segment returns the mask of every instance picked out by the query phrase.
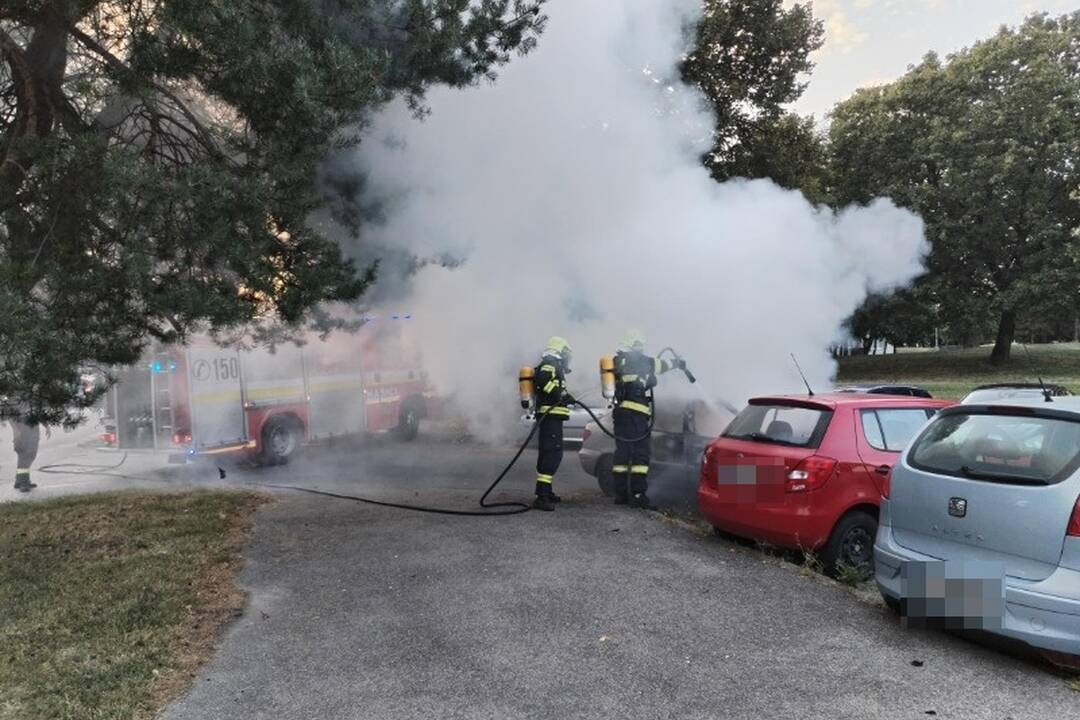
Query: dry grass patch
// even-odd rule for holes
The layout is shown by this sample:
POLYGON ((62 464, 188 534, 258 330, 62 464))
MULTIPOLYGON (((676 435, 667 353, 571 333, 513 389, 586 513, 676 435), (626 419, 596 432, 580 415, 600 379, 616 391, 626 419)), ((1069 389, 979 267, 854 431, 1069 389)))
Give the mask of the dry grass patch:
POLYGON ((245 600, 234 581, 240 562, 240 552, 249 535, 253 511, 263 500, 252 493, 203 491, 169 494, 140 492, 112 493, 0 506, 0 720, 79 720, 149 718, 187 686, 199 666, 208 658, 223 623, 240 612, 245 600))

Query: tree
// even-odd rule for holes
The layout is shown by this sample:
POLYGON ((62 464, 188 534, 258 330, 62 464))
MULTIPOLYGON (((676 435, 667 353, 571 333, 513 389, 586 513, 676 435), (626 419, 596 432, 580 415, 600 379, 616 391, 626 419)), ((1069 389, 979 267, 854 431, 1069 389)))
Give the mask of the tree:
POLYGON ((318 320, 320 302, 357 300, 373 277, 374 268, 359 269, 308 224, 309 215, 323 203, 315 173, 329 151, 359 142, 367 116, 395 95, 404 93, 419 113, 425 89, 435 83, 463 86, 489 76, 516 51, 529 51, 542 27, 541 0, 87 0, 5 0, 0 7, 0 399, 0 417, 20 417, 32 423, 78 422, 78 409, 94 401, 75 392, 80 364, 127 364, 137 360, 149 341, 178 342, 194 330, 233 330, 256 321, 296 323, 318 320))
POLYGON ((934 341, 935 313, 927 311, 929 304, 923 295, 926 289, 917 286, 913 289, 905 289, 889 294, 872 294, 866 300, 846 322, 846 326, 851 335, 862 343, 864 353, 868 353, 876 341, 884 340, 895 348, 907 345, 932 345, 934 341))
POLYGON ((1080 184, 1080 12, 1054 19, 1036 14, 1017 29, 1004 28, 994 37, 949 57, 945 63, 932 53, 898 82, 860 91, 834 109, 830 131, 833 166, 833 192, 838 202, 866 202, 881 193, 923 215, 933 249, 927 263, 943 314, 947 316, 995 314, 997 329, 991 362, 1006 362, 1018 325, 1033 313, 1052 307, 1074 319, 1080 304, 1076 289, 1080 280, 1080 255, 1073 230, 1080 225, 1080 201, 1072 194, 1080 184))
POLYGON ((824 35, 823 23, 814 19, 810 3, 799 3, 785 10, 783 0, 705 0, 703 18, 695 29, 695 46, 681 67, 683 79, 701 89, 716 114, 715 147, 704 159, 716 179, 722 181, 733 177, 770 178, 785 187, 802 190, 813 200, 823 199, 822 171, 825 166, 823 145, 811 118, 801 118, 784 109, 799 98, 807 86, 801 79, 814 68, 809 55, 822 46, 824 35))

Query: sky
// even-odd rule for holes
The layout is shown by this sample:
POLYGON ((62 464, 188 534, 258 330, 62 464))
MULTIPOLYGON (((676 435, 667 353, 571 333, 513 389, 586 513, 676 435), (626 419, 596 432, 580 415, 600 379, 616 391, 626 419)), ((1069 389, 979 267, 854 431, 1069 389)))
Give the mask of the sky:
MULTIPOLYGON (((800 114, 814 114, 820 121, 837 102, 849 97, 857 88, 888 82, 904 74, 909 65, 917 63, 931 49, 944 56, 992 35, 1003 25, 1017 25, 1027 16, 1036 12, 1047 12, 1054 15, 1080 10, 1080 0, 813 0, 815 15, 826 23, 826 45, 813 57, 817 65, 804 96, 793 106, 800 114)), ((784 0, 789 6, 797 0, 784 0)))

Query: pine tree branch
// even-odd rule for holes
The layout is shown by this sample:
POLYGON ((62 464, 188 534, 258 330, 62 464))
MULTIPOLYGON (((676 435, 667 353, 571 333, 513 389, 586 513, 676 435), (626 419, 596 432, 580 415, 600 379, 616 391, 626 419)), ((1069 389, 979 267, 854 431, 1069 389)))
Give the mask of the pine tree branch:
POLYGON ((17 176, 24 174, 21 164, 12 154, 15 144, 25 136, 34 126, 39 124, 37 99, 33 87, 33 73, 22 49, 14 39, 0 27, 0 55, 7 63, 12 75, 17 105, 14 126, 10 131, 6 147, 0 149, 0 188, 9 189, 9 185, 17 180, 17 176))
POLYGON ((177 95, 164 86, 147 77, 139 76, 125 63, 88 34, 73 26, 70 30, 73 37, 87 49, 101 57, 117 75, 131 77, 170 100, 178 111, 192 124, 194 135, 207 152, 219 160, 226 157, 218 147, 211 132, 177 95))

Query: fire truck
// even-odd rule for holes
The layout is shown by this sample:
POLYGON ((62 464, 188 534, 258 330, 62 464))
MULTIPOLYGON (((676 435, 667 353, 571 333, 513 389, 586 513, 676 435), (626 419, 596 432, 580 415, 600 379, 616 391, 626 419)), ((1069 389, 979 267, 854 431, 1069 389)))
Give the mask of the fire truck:
POLYGON ((159 348, 137 365, 117 370, 118 380, 107 401, 105 443, 123 450, 168 450, 172 461, 230 452, 248 452, 267 465, 285 463, 302 444, 368 432, 393 431, 406 441, 417 437, 420 419, 428 415, 434 400, 417 352, 405 327, 410 316, 388 316, 383 322, 374 317, 355 333, 336 333, 325 339, 309 336, 304 344, 280 344, 272 349, 239 350, 220 346, 202 336, 183 346, 159 348))

